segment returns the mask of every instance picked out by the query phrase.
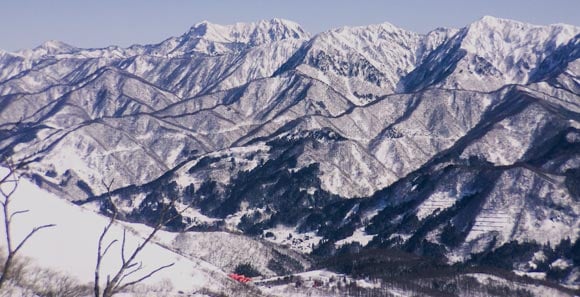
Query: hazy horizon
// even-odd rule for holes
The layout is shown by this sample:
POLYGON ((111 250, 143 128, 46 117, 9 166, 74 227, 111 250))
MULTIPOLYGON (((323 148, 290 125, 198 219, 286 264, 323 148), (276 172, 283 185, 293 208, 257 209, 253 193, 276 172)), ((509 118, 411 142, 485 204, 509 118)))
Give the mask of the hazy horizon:
POLYGON ((24 0, 4 3, 0 15, 0 26, 5 29, 0 31, 0 49, 11 51, 35 47, 49 40, 58 40, 81 48, 104 47, 111 45, 126 46, 159 42, 169 37, 183 34, 194 24, 204 20, 220 24, 228 24, 278 18, 290 20, 299 24, 307 31, 314 34, 337 27, 367 25, 388 22, 404 29, 420 33, 425 33, 438 27, 462 27, 487 15, 541 25, 563 23, 579 26, 580 1, 572 0, 541 1, 537 0, 500 1, 495 0, 473 3, 458 0, 432 1, 407 1, 403 2, 370 0, 362 4, 358 1, 334 0, 313 1, 299 0, 290 2, 240 1, 215 1, 201 4, 186 0, 152 1, 146 3, 136 0, 104 0, 97 2, 84 2, 69 0, 44 1, 36 0, 24 0))

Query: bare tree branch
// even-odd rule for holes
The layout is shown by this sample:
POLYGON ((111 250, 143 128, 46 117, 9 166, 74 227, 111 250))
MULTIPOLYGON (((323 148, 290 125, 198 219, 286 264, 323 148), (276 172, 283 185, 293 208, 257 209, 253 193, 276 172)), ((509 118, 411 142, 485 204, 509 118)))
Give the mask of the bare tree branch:
POLYGON ((105 249, 102 254, 103 258, 107 253, 108 251, 114 243, 115 243, 119 240, 115 240, 111 241, 105 249))
POLYGON ((5 198, 10 198, 15 192, 18 186, 19 182, 18 178, 16 177, 16 173, 14 172, 12 167, 8 167, 9 172, 10 170, 9 175, 5 176, 1 181, 0 179, 0 193, 5 199, 5 203, 9 203, 7 202, 10 200, 5 198), (5 189, 1 186, 7 184, 12 184, 11 188, 9 191, 5 191, 5 189), (8 179, 11 178, 13 179, 8 179))
POLYGON ((125 253, 126 239, 126 229, 123 229, 123 233, 121 249, 121 259, 122 263, 126 263, 125 253))
POLYGON ((127 283, 119 288, 119 290, 122 290, 130 286, 132 286, 145 280, 151 277, 156 273, 162 270, 173 266, 176 263, 172 263, 160 267, 152 271, 148 274, 132 282, 127 283))
POLYGON ((29 210, 19 210, 21 211, 16 211, 11 214, 9 218, 9 221, 12 222, 13 217, 17 215, 22 214, 29 212, 29 210))
POLYGON ((137 258, 142 251, 165 225, 179 217, 188 207, 178 212, 174 215, 168 217, 168 212, 174 208, 176 199, 173 199, 161 209, 158 219, 150 233, 145 237, 143 241, 139 244, 128 254, 127 251, 127 243, 126 230, 123 231, 120 250, 121 265, 115 273, 107 276, 107 280, 101 294, 100 279, 100 267, 102 260, 111 244, 102 253, 102 247, 104 238, 109 231, 112 225, 116 222, 119 212, 111 196, 111 190, 112 182, 106 184, 103 180, 103 184, 107 191, 106 202, 110 204, 112 215, 107 226, 104 229, 99 239, 99 244, 97 254, 97 265, 95 271, 95 285, 94 289, 95 297, 110 297, 129 287, 137 284, 149 278, 160 271, 175 265, 173 263, 158 267, 145 275, 135 280, 129 282, 125 282, 126 279, 143 270, 143 266, 142 262, 136 262, 137 258))
POLYGON ((8 279, 13 265, 13 262, 18 252, 34 234, 43 229, 54 227, 54 224, 50 224, 34 227, 19 243, 15 244, 13 241, 11 229, 12 221, 15 216, 26 213, 30 210, 18 210, 11 213, 10 206, 11 202, 19 184, 19 178, 17 175, 16 170, 22 166, 17 166, 10 160, 5 160, 3 165, 7 167, 8 171, 7 174, 0 178, 0 194, 1 198, 0 203, 4 221, 5 238, 7 243, 7 256, 4 263, 0 277, 0 290, 8 279), (4 187, 12 187, 8 190, 4 187))
MULTIPOLYGON (((116 220, 117 212, 115 211, 110 219, 108 223, 104 228, 102 233, 100 234, 98 242, 97 255, 96 265, 94 275, 94 293, 96 297, 101 297, 100 290, 100 269, 102 260, 107 253, 111 247, 118 240, 114 240, 108 243, 103 252, 102 248, 104 239, 107 234, 115 221, 116 220)), ((107 185, 103 180, 102 182, 106 189, 108 194, 110 192, 110 188, 113 181, 107 185)), ((107 276, 106 286, 108 287, 110 282, 110 278, 111 277, 107 276)), ((109 198, 110 200, 110 193, 109 198)))
MULTIPOLYGON (((124 279, 141 270, 142 270, 143 267, 142 262, 139 262, 139 263, 135 263, 131 266, 137 266, 132 270, 127 271, 124 275, 120 278, 119 283, 121 283, 125 280, 124 279), (138 266, 136 265, 138 264, 138 266)), ((129 267, 128 269, 130 269, 129 267)))
MULTIPOLYGON (((100 269, 103 257, 104 257, 110 248, 117 240, 114 240, 109 243, 103 251, 102 248, 104 239, 109 230, 112 226, 116 217, 115 213, 114 216, 110 219, 108 224, 104 227, 103 231, 100 236, 98 242, 97 259, 96 263, 94 279, 95 279, 94 284, 94 292, 96 297, 100 297, 100 269)), ((109 283, 109 277, 107 277, 107 287, 109 283)))
POLYGON ((54 227, 57 225, 53 224, 46 224, 48 225, 44 225, 36 227, 33 228, 17 246, 14 250, 13 252, 15 253, 21 249, 26 242, 27 241, 37 232, 43 229, 48 228, 54 227))

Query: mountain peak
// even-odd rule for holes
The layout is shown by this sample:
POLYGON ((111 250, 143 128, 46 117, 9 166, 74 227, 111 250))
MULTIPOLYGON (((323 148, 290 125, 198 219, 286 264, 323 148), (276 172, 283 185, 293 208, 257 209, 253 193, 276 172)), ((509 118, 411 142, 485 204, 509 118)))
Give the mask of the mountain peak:
POLYGON ((345 26, 329 30, 326 32, 332 33, 338 33, 359 34, 369 32, 379 32, 383 31, 388 32, 407 31, 403 29, 396 26, 391 23, 387 22, 382 23, 359 26, 345 26))
POLYGON ((513 20, 500 18, 491 16, 485 16, 480 19, 472 23, 465 28, 467 32, 464 44, 472 44, 479 48, 487 48, 492 45, 497 45, 501 42, 502 43, 516 44, 525 47, 530 42, 538 42, 543 43, 547 41, 553 41, 557 46, 569 40, 580 31, 578 27, 563 24, 545 25, 536 25, 513 20))
POLYGON ((306 39, 311 36, 304 30, 298 24, 294 22, 278 18, 268 20, 262 20, 257 22, 243 23, 237 23, 229 25, 223 25, 215 24, 205 20, 192 26, 190 30, 186 35, 190 38, 197 38, 215 42, 226 43, 243 43, 257 45, 287 39, 306 39))
POLYGON ((281 18, 274 18, 267 20, 262 20, 258 22, 273 24, 271 25, 282 25, 288 27, 299 27, 301 26, 297 23, 293 21, 281 18))
POLYGON ((38 58, 47 55, 51 55, 66 54, 74 52, 78 50, 78 48, 60 41, 54 40, 49 40, 32 49, 24 49, 13 52, 14 54, 25 57, 32 58, 38 58))
POLYGON ((61 41, 55 40, 48 40, 41 44, 39 47, 46 48, 55 48, 53 49, 62 48, 69 48, 74 47, 70 45, 61 41))
POLYGON ((578 27, 572 25, 560 23, 556 24, 542 25, 538 25, 519 21, 510 19, 502 18, 487 15, 482 17, 476 21, 466 27, 471 30, 476 29, 480 29, 484 28, 498 30, 511 30, 509 31, 518 30, 523 30, 553 28, 564 30, 577 30, 578 27))
POLYGON ((513 22, 522 23, 517 21, 509 19, 497 17, 489 15, 485 15, 478 20, 478 21, 482 22, 491 23, 500 23, 513 22))
POLYGON ((528 23, 526 23, 509 19, 506 19, 487 15, 474 22, 468 25, 469 30, 473 30, 490 29, 494 30, 513 29, 528 29, 534 27, 539 27, 528 23))
POLYGON ((68 53, 73 51, 77 48, 61 41, 55 40, 48 40, 40 45, 34 49, 35 51, 39 50, 40 51, 46 51, 47 54, 53 54, 68 53))

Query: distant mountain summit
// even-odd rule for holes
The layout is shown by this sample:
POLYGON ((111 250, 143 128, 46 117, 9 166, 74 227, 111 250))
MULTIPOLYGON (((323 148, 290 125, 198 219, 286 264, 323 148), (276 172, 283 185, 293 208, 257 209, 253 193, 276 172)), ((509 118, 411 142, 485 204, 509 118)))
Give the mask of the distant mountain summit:
POLYGON ((195 25, 185 34, 179 37, 171 38, 161 43, 157 47, 165 50, 156 53, 161 55, 166 54, 174 55, 179 54, 204 53, 210 55, 214 55, 223 54, 234 51, 240 51, 252 47, 275 42, 288 39, 308 39, 310 36, 297 24, 290 21, 279 19, 273 19, 268 21, 265 20, 254 23, 237 23, 233 25, 219 25, 204 21, 195 25))
MULTIPOLYGON (((439 28, 422 35, 387 24, 338 28, 311 36, 296 23, 279 19, 222 26, 202 21, 182 35, 154 44, 84 50, 52 40, 32 50, 0 53, 0 155, 27 164, 27 175, 42 186, 80 204, 95 203, 104 210, 102 179, 115 179, 113 196, 122 207, 124 219, 150 223, 164 197, 178 196, 181 203, 195 206, 170 227, 174 229, 235 230, 292 246, 295 250, 325 256, 362 249, 393 248, 455 262, 473 261, 507 246, 533 242, 532 256, 544 245, 577 240, 580 228, 580 77, 580 28, 566 24, 539 26, 487 16, 463 28, 439 28)), ((552 266, 535 256, 509 263, 522 270, 552 266)), ((561 273, 561 282, 578 285, 579 267, 573 266, 561 273)))
POLYGON ((254 23, 237 23, 233 25, 219 25, 204 21, 193 26, 186 35, 191 38, 199 38, 224 43, 243 43, 257 45, 293 38, 294 39, 306 39, 310 37, 298 24, 287 20, 274 18, 270 20, 264 20, 254 23))

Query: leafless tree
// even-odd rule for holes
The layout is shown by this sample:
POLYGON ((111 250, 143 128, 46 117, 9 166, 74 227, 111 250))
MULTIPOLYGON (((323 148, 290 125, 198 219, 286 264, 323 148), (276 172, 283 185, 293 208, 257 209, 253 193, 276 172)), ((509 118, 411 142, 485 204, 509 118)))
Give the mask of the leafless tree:
POLYGON ((54 227, 54 224, 50 224, 34 227, 20 242, 14 242, 14 241, 11 231, 12 224, 15 217, 28 212, 30 210, 19 210, 13 211, 9 208, 19 183, 19 178, 16 172, 18 168, 12 161, 8 160, 3 165, 7 167, 7 173, 0 178, 0 205, 2 209, 4 224, 5 237, 7 246, 7 253, 2 270, 2 274, 0 277, 0 290, 8 279, 12 269, 16 255, 30 238, 39 231, 46 228, 54 227))
POLYGON ((127 253, 126 248, 126 231, 124 229, 121 244, 121 264, 119 269, 112 275, 108 275, 101 293, 101 264, 111 247, 119 240, 112 240, 105 244, 105 238, 118 218, 119 212, 113 201, 110 190, 112 184, 112 180, 109 184, 103 183, 107 192, 106 198, 112 209, 112 213, 108 223, 104 228, 98 240, 97 258, 95 270, 94 283, 94 297, 110 297, 132 286, 142 282, 162 270, 172 266, 176 263, 172 263, 158 267, 141 277, 131 281, 126 281, 127 278, 133 276, 137 273, 142 272, 143 268, 142 262, 138 261, 137 258, 141 252, 151 241, 159 230, 168 223, 174 220, 182 214, 185 209, 169 216, 169 211, 175 207, 176 199, 171 199, 169 203, 163 206, 158 219, 154 225, 152 230, 144 240, 131 253, 127 253))
POLYGON ((34 293, 33 296, 46 297, 71 297, 88 296, 92 290, 91 286, 79 283, 79 280, 69 275, 60 272, 45 268, 36 267, 32 266, 27 268, 20 281, 19 286, 34 293))

